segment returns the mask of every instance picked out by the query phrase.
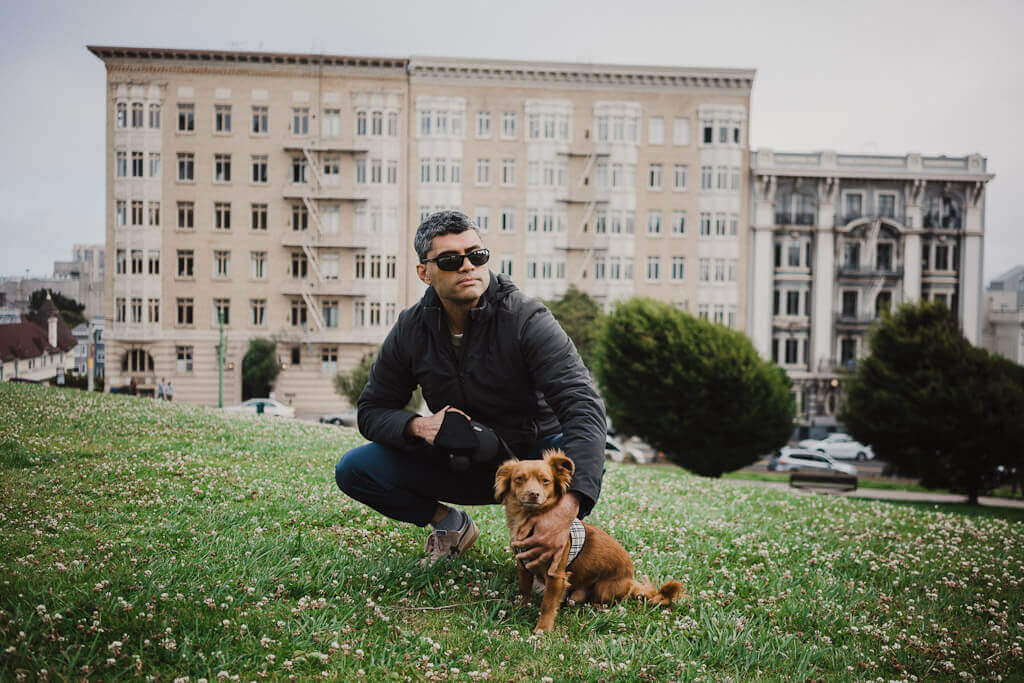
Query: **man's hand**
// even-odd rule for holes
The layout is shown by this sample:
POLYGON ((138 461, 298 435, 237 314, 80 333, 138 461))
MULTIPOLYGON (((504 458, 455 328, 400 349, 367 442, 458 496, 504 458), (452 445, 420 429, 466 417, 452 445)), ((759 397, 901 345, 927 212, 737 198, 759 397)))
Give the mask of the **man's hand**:
POLYGON ((410 420, 406 426, 406 431, 408 435, 415 437, 421 438, 429 444, 434 446, 434 441, 442 425, 446 412, 451 411, 461 414, 468 420, 470 420, 469 416, 459 409, 447 405, 435 414, 425 417, 416 417, 410 420))
POLYGON ((532 571, 549 564, 553 570, 553 563, 569 539, 569 530, 573 520, 579 512, 579 500, 575 494, 569 492, 553 508, 535 518, 531 533, 524 538, 512 542, 512 548, 516 553, 515 557, 524 563, 526 567, 532 571))

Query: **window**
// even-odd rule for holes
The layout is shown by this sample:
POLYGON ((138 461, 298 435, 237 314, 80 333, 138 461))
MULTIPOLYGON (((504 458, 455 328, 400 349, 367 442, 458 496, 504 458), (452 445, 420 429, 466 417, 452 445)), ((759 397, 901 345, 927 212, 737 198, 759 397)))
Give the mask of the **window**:
POLYGON ((701 258, 699 261, 699 281, 706 282, 710 281, 710 259, 706 258, 701 258))
POLYGON ((648 143, 654 145, 660 145, 664 144, 665 125, 663 117, 653 117, 649 119, 648 130, 648 143))
POLYGON ((195 179, 194 174, 195 163, 193 153, 177 153, 177 178, 178 182, 193 183, 195 179))
POLYGON ((265 327, 266 299, 250 299, 250 311, 251 315, 250 320, 251 326, 256 327, 265 327))
POLYGON ((701 191, 712 189, 712 166, 701 166, 701 191))
POLYGON ((155 130, 160 128, 161 124, 161 104, 149 104, 149 128, 155 130))
POLYGON ((660 256, 647 256, 647 281, 658 281, 660 278, 660 256))
POLYGON ((215 105, 214 120, 214 130, 218 133, 230 133, 232 129, 231 124, 231 105, 220 104, 215 105))
POLYGON ((373 111, 371 114, 371 133, 375 136, 381 136, 383 133, 383 113, 380 111, 373 111))
POLYGON ((340 109, 335 109, 325 109, 323 113, 322 126, 322 137, 336 137, 340 136, 341 126, 341 114, 340 109))
POLYGON ((144 156, 143 152, 132 152, 132 177, 139 178, 144 177, 144 156))
POLYGON ((689 119, 682 117, 675 117, 673 123, 673 144, 681 146, 689 145, 689 136, 690 132, 689 125, 689 119))
POLYGON ((658 190, 662 189, 662 164, 659 163, 655 164, 650 164, 649 169, 649 188, 653 190, 658 190))
POLYGON ((127 169, 127 152, 118 150, 115 154, 116 163, 115 164, 115 176, 121 178, 127 177, 128 172, 127 169))
POLYGON ((363 136, 367 135, 367 113, 364 111, 357 111, 356 116, 356 136, 363 136))
POLYGON ((126 299, 122 297, 117 297, 115 300, 115 322, 119 322, 122 323, 126 321, 126 299))
POLYGON ((215 202, 214 228, 218 230, 229 230, 231 227, 231 212, 230 203, 224 202, 215 202))
POLYGON ((160 153, 151 152, 149 155, 149 176, 153 178, 160 176, 160 153))
POLYGON ((844 198, 844 207, 845 211, 844 218, 844 222, 848 222, 862 216, 863 214, 863 195, 860 193, 847 193, 844 198))
POLYGON ((160 254, 159 250, 150 250, 148 257, 148 274, 153 275, 159 275, 160 271, 160 254))
POLYGON ((499 262, 500 272, 510 278, 513 277, 513 257, 510 255, 502 255, 499 262))
POLYGON ((309 134, 309 107, 292 108, 292 124, 291 131, 293 135, 299 135, 304 136, 309 134))
POLYGON ((215 166, 214 183, 231 183, 231 154, 214 154, 215 166))
POLYGON ((300 252, 292 252, 291 259, 290 274, 293 279, 300 279, 308 276, 308 261, 304 253, 300 252))
POLYGON ((681 256, 672 256, 672 272, 671 277, 673 281, 683 281, 685 278, 685 257, 681 256))
POLYGON ((876 264, 879 271, 893 271, 893 243, 878 243, 876 250, 876 264))
POLYGON ((340 227, 340 206, 332 204, 324 206, 321 213, 321 224, 324 234, 333 235, 338 234, 340 227))
POLYGON ((194 301, 192 297, 186 298, 177 298, 176 301, 177 314, 176 323, 179 326, 190 326, 194 325, 194 301))
POLYGON ((123 102, 119 102, 116 106, 116 115, 115 124, 117 128, 127 128, 127 104, 123 102))
POLYGON ((511 186, 515 184, 515 159, 502 159, 502 173, 501 184, 504 186, 511 186))
POLYGON ((131 274, 143 274, 143 250, 131 250, 130 256, 131 270, 131 274))
POLYGON ((490 168, 489 159, 477 159, 476 166, 476 185, 488 185, 490 182, 489 172, 490 168))
POLYGON ((398 183, 398 162, 395 160, 387 160, 387 183, 393 185, 398 183))
POLYGON ((194 202, 177 202, 177 213, 178 217, 177 226, 179 230, 194 230, 194 202))
POLYGON ((661 211, 648 211, 648 234, 654 236, 661 235, 661 211))
POLYGON ((194 278, 194 254, 193 250, 177 250, 177 277, 182 278, 194 278))
POLYGON ((339 255, 336 253, 324 254, 320 257, 320 268, 323 278, 329 280, 335 280, 339 278, 340 272, 339 263, 340 265, 339 255))
POLYGON ((268 184, 268 155, 253 155, 251 158, 251 167, 252 169, 251 182, 255 184, 268 184))
POLYGON ((949 270, 949 247, 946 245, 937 245, 934 250, 934 270, 949 270))
POLYGON ((301 362, 301 346, 295 346, 290 349, 290 360, 291 364, 295 366, 299 366, 301 362))
POLYGON ((488 111, 481 111, 477 113, 476 122, 476 138, 491 138, 491 113, 488 111))
POLYGON ((188 103, 178 103, 178 123, 177 130, 181 133, 192 133, 195 129, 195 119, 194 104, 188 103))
POLYGON ((216 327, 222 324, 227 327, 230 323, 230 299, 216 298, 213 300, 214 308, 214 314, 213 323, 216 327))
POLYGON ((116 225, 121 226, 127 225, 127 202, 123 200, 117 200, 115 206, 115 219, 116 225))
POLYGON ((266 269, 267 251, 252 251, 250 254, 250 278, 254 280, 261 280, 266 279, 266 269))
POLYGON ((847 290, 842 292, 842 310, 841 315, 844 317, 856 317, 858 309, 858 295, 857 291, 851 291, 847 290))
POLYGON ((190 346, 176 346, 176 371, 179 373, 189 373, 193 371, 193 359, 194 347, 190 346))
POLYGON ((515 112, 504 112, 502 122, 502 139, 512 139, 516 138, 517 132, 517 118, 515 112))
POLYGON ((475 214, 475 222, 481 233, 486 233, 489 228, 489 207, 476 207, 475 214))
POLYGON ((222 279, 230 278, 230 251, 214 250, 214 269, 213 278, 222 279))
MULTIPOLYGON (((337 373, 338 367, 338 348, 333 346, 329 347, 324 346, 321 351, 321 371, 324 373, 333 374, 337 373)), ((336 311, 337 306, 335 303, 335 322, 337 317, 336 311)))
POLYGON ((268 125, 269 111, 267 106, 252 106, 252 123, 251 132, 256 135, 264 135, 268 133, 268 125))
POLYGON ((291 183, 302 184, 307 183, 307 164, 304 156, 294 156, 292 159, 292 166, 291 183))
POLYGON ((399 120, 397 112, 389 112, 388 115, 387 134, 391 137, 397 137, 399 133, 398 131, 399 127, 399 120))
POLYGON ((135 226, 140 226, 144 224, 143 217, 143 202, 140 200, 133 200, 131 203, 131 224, 135 226))
POLYGON ((151 298, 147 300, 148 323, 160 323, 160 310, 159 299, 155 298, 151 298))
POLYGON ((842 365, 849 365, 855 362, 856 358, 856 339, 852 338, 841 338, 841 346, 840 361, 842 365))
POLYGON ((703 139, 703 144, 713 144, 713 123, 710 121, 702 121, 703 139))
POLYGON ((799 348, 797 339, 790 338, 785 340, 785 364, 796 364, 798 361, 798 352, 799 348))
POLYGON ((397 275, 397 257, 392 255, 386 256, 385 275, 385 279, 396 279, 397 275))
MULTIPOLYGON (((734 236, 738 235, 738 214, 730 214, 729 219, 729 235, 734 236)), ((807 246, 810 250, 810 246, 809 242, 807 246)), ((808 257, 808 264, 810 263, 810 259, 808 257)))
POLYGON ((355 167, 356 165, 355 178, 356 184, 366 184, 367 180, 367 168, 366 159, 361 158, 356 160, 355 167))
POLYGON ((500 232, 505 233, 509 233, 514 232, 514 210, 510 207, 506 207, 502 209, 501 216, 500 232))
POLYGON ((687 184, 687 173, 688 169, 687 165, 679 164, 674 164, 673 190, 678 191, 685 191, 687 184))
POLYGON ((843 247, 843 268, 854 269, 859 268, 859 258, 860 244, 856 242, 844 242, 843 247))
POLYGON ((878 212, 880 217, 895 218, 896 206, 896 194, 885 193, 878 196, 878 212))
POLYGON ((681 236, 685 235, 686 229, 686 213, 683 211, 673 211, 672 216, 672 234, 675 236, 681 236))
POLYGON ((371 159, 371 171, 370 182, 374 184, 381 184, 382 180, 382 161, 379 159, 371 159))

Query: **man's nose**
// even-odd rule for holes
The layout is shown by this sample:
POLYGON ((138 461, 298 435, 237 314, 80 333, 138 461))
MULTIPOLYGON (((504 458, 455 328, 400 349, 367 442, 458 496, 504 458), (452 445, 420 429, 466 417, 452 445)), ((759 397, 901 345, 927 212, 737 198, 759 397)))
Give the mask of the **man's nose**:
POLYGON ((465 272, 472 271, 475 267, 470 261, 469 257, 464 255, 460 268, 459 268, 460 272, 465 272))

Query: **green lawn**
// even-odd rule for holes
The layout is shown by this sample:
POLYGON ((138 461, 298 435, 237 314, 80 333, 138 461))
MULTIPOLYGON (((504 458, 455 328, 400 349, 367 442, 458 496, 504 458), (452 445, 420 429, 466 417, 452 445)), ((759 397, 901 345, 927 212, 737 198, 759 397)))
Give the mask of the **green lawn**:
POLYGON ((258 418, 227 419, 215 411, 148 400, 2 383, 0 398, 0 679, 162 677, 298 678, 449 679, 787 679, 1024 678, 1024 524, 1009 517, 971 515, 906 505, 795 494, 724 480, 709 481, 671 469, 610 464, 593 521, 615 535, 633 555, 640 571, 658 581, 673 577, 684 581, 692 598, 667 611, 632 602, 610 607, 565 607, 551 635, 532 636, 538 609, 514 607, 515 575, 499 507, 475 510, 483 534, 475 550, 456 563, 424 572, 418 566, 425 531, 390 522, 341 496, 333 483, 333 466, 342 451, 362 441, 354 431, 258 418))

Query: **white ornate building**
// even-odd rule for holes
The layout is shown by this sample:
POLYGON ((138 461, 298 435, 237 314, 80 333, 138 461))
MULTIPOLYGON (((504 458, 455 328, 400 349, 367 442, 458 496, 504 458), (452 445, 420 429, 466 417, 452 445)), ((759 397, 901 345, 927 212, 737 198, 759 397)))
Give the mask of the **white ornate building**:
POLYGON ((747 330, 759 351, 787 370, 794 383, 799 414, 811 425, 831 422, 837 410, 843 370, 852 368, 866 352, 867 333, 882 310, 913 300, 941 301, 956 311, 966 337, 977 345, 981 340, 982 266, 986 183, 993 178, 980 154, 964 157, 847 155, 834 152, 793 153, 759 150, 751 153, 750 313, 747 330))
POLYGON ((1024 364, 1024 265, 1019 265, 992 280, 985 294, 984 318, 982 340, 983 346, 990 351, 1019 364, 1024 364))

